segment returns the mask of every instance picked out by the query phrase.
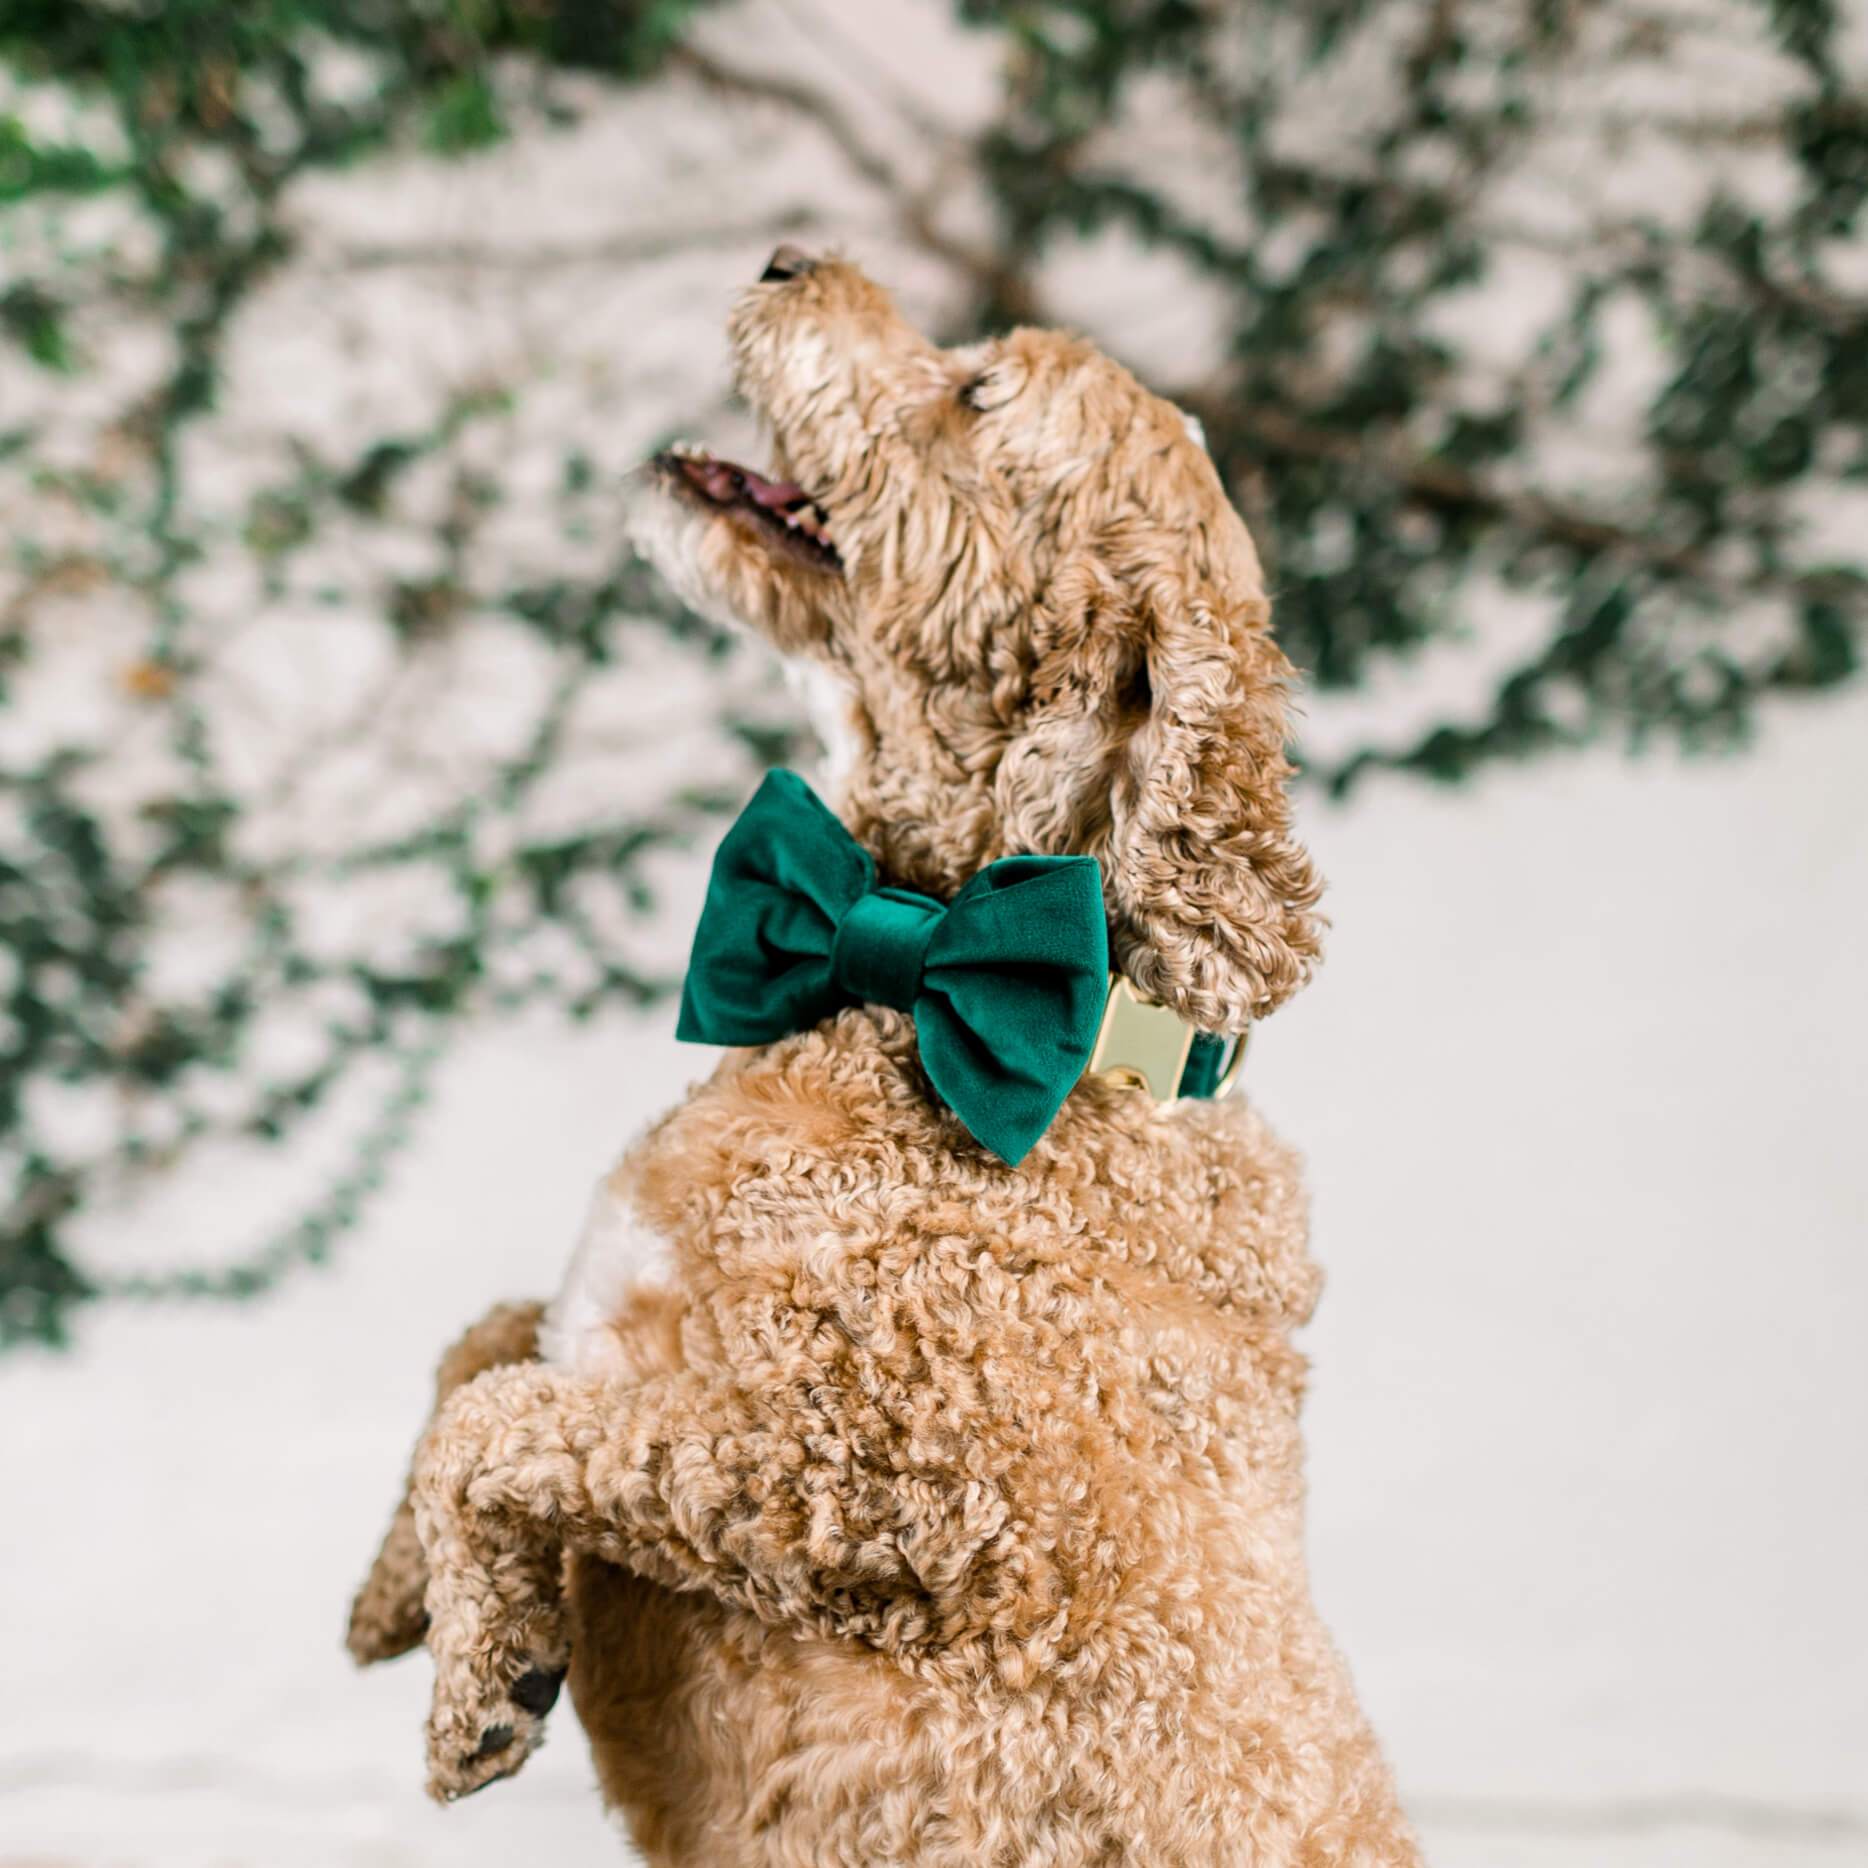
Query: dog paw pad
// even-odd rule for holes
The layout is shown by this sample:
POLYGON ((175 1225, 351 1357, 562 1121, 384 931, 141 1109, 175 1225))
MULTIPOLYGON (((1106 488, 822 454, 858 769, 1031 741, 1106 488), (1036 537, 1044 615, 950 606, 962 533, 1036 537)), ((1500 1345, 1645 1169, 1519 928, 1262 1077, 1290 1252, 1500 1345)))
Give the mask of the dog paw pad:
POLYGON ((519 1677, 510 1688, 510 1698, 522 1711, 542 1719, 555 1705, 565 1678, 565 1669, 548 1670, 535 1667, 519 1677))
POLYGON ((487 1727, 482 1734, 477 1748, 471 1755, 470 1761, 482 1760, 497 1755, 511 1745, 515 1736, 514 1728, 508 1724, 495 1724, 487 1727))

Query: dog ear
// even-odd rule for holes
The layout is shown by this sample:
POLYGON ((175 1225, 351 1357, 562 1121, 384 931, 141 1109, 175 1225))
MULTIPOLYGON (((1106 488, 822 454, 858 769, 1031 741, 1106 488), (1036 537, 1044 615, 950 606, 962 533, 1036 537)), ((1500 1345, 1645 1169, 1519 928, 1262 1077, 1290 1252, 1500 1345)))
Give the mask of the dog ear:
POLYGON ((1201 1030, 1238 1034, 1303 984, 1321 947, 1320 880, 1291 830, 1286 714, 1294 672, 1272 638, 1256 558, 1241 531, 1236 562, 1218 577, 1178 565, 1137 570, 1126 591, 1134 607, 1136 657, 1129 681, 1134 727, 1111 773, 1107 836, 1100 849, 1112 916, 1115 963, 1142 995, 1161 1001, 1201 1030))

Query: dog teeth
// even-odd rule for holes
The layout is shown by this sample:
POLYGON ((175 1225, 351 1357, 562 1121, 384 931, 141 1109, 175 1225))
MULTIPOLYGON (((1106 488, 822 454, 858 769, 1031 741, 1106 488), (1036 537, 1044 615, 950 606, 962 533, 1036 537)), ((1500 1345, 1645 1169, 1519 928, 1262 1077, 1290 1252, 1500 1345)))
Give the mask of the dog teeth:
POLYGON ((799 532, 820 543, 828 543, 828 523, 824 514, 813 504, 807 503, 783 512, 779 515, 789 529, 799 532))

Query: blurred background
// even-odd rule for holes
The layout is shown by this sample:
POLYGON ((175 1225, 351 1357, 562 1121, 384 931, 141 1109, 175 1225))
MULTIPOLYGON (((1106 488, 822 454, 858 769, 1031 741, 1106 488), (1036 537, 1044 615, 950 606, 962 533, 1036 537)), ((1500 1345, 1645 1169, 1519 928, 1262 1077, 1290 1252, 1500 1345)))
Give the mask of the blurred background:
POLYGON ((1077 325, 1195 413, 1268 562, 1283 640, 1306 674, 1300 815, 1332 881, 1329 963, 1256 1042, 1247 1091, 1309 1159, 1326 1296, 1309 1347, 1315 1586, 1442 1868, 1833 1868, 1868 1861, 1868 984, 1868 688, 1868 14, 1858 0, 721 0, 0 0, 0 1652, 0 1868, 398 1868, 618 1861, 570 1715, 521 1779, 444 1815, 421 1797, 425 1659, 359 1678, 339 1647, 345 1607, 389 1512, 441 1344, 491 1300, 554 1289, 591 1181, 708 1060, 672 1042, 674 985, 713 839, 765 763, 813 752, 770 658, 687 615, 620 545, 618 477, 674 434, 758 452, 725 392, 723 312, 780 239, 844 247, 946 339, 1027 320, 1077 325))

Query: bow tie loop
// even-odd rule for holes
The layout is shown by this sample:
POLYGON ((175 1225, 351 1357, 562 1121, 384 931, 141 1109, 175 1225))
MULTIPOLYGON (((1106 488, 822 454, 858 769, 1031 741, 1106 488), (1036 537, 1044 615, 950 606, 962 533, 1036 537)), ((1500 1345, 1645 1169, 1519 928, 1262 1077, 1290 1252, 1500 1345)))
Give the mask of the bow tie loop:
POLYGON ((774 770, 727 834, 717 854, 683 992, 678 1037, 715 1044, 761 1044, 803 1030, 853 1004, 881 1004, 912 1013, 923 1067, 936 1091, 977 1139, 1014 1166, 1043 1133, 1089 1061, 1101 1021, 1108 975, 1107 923, 1099 868, 1089 857, 1015 856, 987 865, 947 905, 907 890, 878 886, 873 860, 799 777, 774 770))
POLYGON ((880 887, 854 900, 838 925, 831 951, 831 975, 854 1003, 875 1003, 911 1013, 921 990, 928 950, 946 912, 936 900, 904 891, 880 887))

